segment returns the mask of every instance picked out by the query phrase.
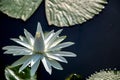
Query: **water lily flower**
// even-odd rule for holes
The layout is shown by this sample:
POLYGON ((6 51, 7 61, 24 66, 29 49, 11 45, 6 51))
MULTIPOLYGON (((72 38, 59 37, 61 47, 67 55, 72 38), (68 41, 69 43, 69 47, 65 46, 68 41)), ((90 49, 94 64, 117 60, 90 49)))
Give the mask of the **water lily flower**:
POLYGON ((71 42, 61 42, 67 37, 65 36, 59 36, 59 35, 62 31, 62 29, 57 31, 58 32, 54 32, 54 30, 51 31, 46 34, 44 34, 40 24, 39 22, 38 24, 36 33, 34 38, 31 33, 29 33, 25 28, 24 31, 25 36, 19 36, 19 39, 13 38, 11 40, 21 45, 22 46, 17 46, 11 45, 13 46, 7 46, 3 47, 3 50, 7 50, 3 53, 6 54, 13 54, 15 56, 23 55, 23 57, 18 60, 11 65, 11 66, 15 67, 16 66, 21 65, 20 70, 19 68, 19 72, 20 72, 26 68, 28 65, 31 69, 30 70, 31 76, 33 76, 37 70, 39 66, 40 63, 42 62, 44 66, 46 71, 50 74, 52 73, 52 67, 57 69, 59 70, 63 70, 62 66, 58 63, 58 61, 61 62, 67 63, 67 60, 63 57, 76 57, 76 54, 75 54, 71 52, 65 51, 61 51, 61 49, 72 45, 75 43, 71 42))

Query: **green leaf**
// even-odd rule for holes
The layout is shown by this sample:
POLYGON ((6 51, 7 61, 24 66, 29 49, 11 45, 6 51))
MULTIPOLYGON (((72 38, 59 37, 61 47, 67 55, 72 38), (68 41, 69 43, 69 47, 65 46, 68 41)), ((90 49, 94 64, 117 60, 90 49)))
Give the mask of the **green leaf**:
POLYGON ((100 70, 98 73, 97 71, 94 73, 90 75, 92 76, 90 76, 85 80, 120 80, 120 71, 115 69, 114 70, 108 69, 104 70, 100 70))
MULTIPOLYGON (((45 0, 46 15, 49 25, 55 25, 60 27, 67 26, 71 26, 77 24, 82 24, 82 23, 87 21, 87 20, 91 19, 97 14, 102 11, 103 8, 104 10, 104 4, 107 4, 107 1, 105 0, 45 0)), ((39 6, 41 4, 42 0, 0 0, 0 11, 1 11, 11 17, 24 20, 25 21, 32 15, 39 6)))
POLYGON ((6 80, 37 80, 36 75, 34 76, 30 76, 30 68, 28 67, 19 73, 19 70, 20 66, 14 67, 9 66, 5 68, 5 74, 6 80))
POLYGON ((46 0, 46 5, 45 3, 46 9, 46 14, 48 21, 49 25, 55 25, 61 27, 65 26, 69 26, 77 24, 81 24, 92 18, 97 14, 99 14, 99 12, 101 12, 104 7, 104 4, 107 4, 107 1, 105 0, 46 0))
POLYGON ((41 4, 42 0, 0 0, 0 11, 1 11, 11 17, 24 20, 25 21, 32 15, 39 6, 41 4))

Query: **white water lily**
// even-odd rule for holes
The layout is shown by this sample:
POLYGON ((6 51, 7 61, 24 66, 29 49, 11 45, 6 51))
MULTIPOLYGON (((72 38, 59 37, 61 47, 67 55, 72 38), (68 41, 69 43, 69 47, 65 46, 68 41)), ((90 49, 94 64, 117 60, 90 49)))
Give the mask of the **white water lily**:
POLYGON ((38 23, 37 29, 36 33, 35 38, 25 29, 24 31, 25 37, 23 36, 19 36, 19 39, 14 38, 10 39, 17 43, 21 45, 22 46, 7 46, 3 47, 3 50, 7 50, 3 53, 8 54, 13 54, 14 56, 23 55, 24 55, 24 56, 12 64, 11 66, 16 67, 14 66, 22 65, 19 70, 19 72, 20 72, 26 68, 27 66, 31 67, 31 68, 30 72, 32 77, 35 73, 40 63, 41 62, 42 62, 47 72, 50 74, 52 73, 52 67, 57 69, 59 70, 63 70, 62 66, 58 63, 58 61, 62 62, 67 63, 67 60, 63 57, 76 57, 76 54, 75 54, 71 52, 65 51, 61 51, 61 49, 72 45, 75 43, 71 42, 66 42, 60 43, 67 37, 65 36, 59 36, 59 35, 62 31, 62 29, 57 31, 58 32, 54 32, 54 30, 53 30, 49 32, 45 35, 44 34, 41 27, 40 23, 38 23))

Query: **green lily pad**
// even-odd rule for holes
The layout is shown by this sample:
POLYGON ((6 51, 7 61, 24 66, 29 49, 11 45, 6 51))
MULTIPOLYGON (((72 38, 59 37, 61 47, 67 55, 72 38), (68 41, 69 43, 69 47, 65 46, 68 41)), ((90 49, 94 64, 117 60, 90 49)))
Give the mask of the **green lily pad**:
POLYGON ((5 68, 5 76, 7 80, 37 80, 36 77, 36 75, 32 76, 30 76, 30 68, 28 67, 21 72, 19 72, 19 70, 20 66, 14 67, 9 66, 5 68))
POLYGON ((106 70, 108 69, 104 70, 100 70, 99 72, 96 72, 90 76, 88 76, 90 77, 85 80, 120 80, 120 71, 115 69, 116 70, 110 70, 112 69, 108 70, 110 69, 106 70))
POLYGON ((49 25, 54 25, 62 27, 63 26, 69 26, 77 24, 81 24, 94 17, 94 15, 99 14, 99 12, 101 12, 104 7, 104 4, 107 4, 107 1, 105 0, 46 0, 46 13, 49 25))
MULTIPOLYGON (((87 21, 87 20, 91 19, 97 14, 102 11, 103 8, 104 10, 104 4, 107 4, 107 1, 105 0, 45 0, 46 15, 48 22, 49 25, 53 25, 61 27, 66 26, 71 26, 77 24, 82 24, 82 23, 87 21)), ((21 19, 25 21, 32 15, 39 6, 41 4, 42 0, 0 0, 0 11, 1 11, 9 16, 10 16, 14 18, 21 19)))
POLYGON ((0 11, 1 11, 11 17, 24 20, 25 21, 32 15, 39 6, 42 1, 43 0, 0 0, 0 11))

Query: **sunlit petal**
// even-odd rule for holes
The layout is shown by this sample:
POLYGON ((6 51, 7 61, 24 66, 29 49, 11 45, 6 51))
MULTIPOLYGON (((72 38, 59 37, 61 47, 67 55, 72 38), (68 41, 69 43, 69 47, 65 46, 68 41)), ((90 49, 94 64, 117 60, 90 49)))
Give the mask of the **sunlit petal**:
POLYGON ((13 67, 23 64, 27 59, 31 57, 32 56, 23 56, 23 57, 14 62, 11 66, 13 67))
POLYGON ((13 38, 10 40, 12 40, 17 43, 29 49, 32 49, 32 47, 27 43, 18 39, 13 38))
POLYGON ((31 76, 35 76, 34 75, 38 68, 40 63, 40 60, 36 61, 36 62, 31 68, 30 72, 31 76))
POLYGON ((67 36, 60 36, 62 37, 58 37, 53 43, 54 44, 51 44, 50 48, 54 47, 64 40, 66 37, 67 36))
POLYGON ((51 46, 52 43, 53 45, 53 43, 57 38, 62 31, 62 29, 60 30, 58 30, 51 38, 48 42, 49 43, 45 43, 47 44, 47 48, 51 46))
POLYGON ((25 37, 21 35, 20 34, 19 39, 22 41, 27 42, 29 41, 25 38, 27 37, 25 37))
POLYGON ((52 59, 54 59, 61 62, 68 63, 66 59, 64 57, 55 55, 52 55, 52 53, 46 53, 46 56, 52 59))
POLYGON ((63 70, 62 66, 56 61, 52 59, 50 60, 48 60, 52 67, 53 67, 59 70, 63 70))
POLYGON ((6 46, 1 49, 5 50, 14 49, 28 49, 23 47, 17 46, 6 46))
POLYGON ((51 31, 45 35, 45 39, 43 40, 45 40, 45 44, 47 44, 50 39, 52 38, 55 33, 54 34, 54 30, 51 31))
POLYGON ((20 68, 19 71, 20 72, 25 69, 28 65, 32 65, 31 66, 35 64, 38 59, 40 59, 40 56, 36 55, 32 55, 29 59, 28 58, 20 68))
POLYGON ((29 42, 29 45, 30 43, 33 47, 34 42, 34 38, 31 33, 30 33, 25 29, 24 28, 24 33, 26 37, 29 42))
POLYGON ((59 50, 63 48, 68 47, 74 44, 73 42, 66 42, 59 44, 56 46, 52 48, 48 49, 48 51, 54 51, 59 50))
POLYGON ((72 52, 63 51, 59 51, 54 54, 53 55, 61 56, 70 57, 76 57, 77 55, 76 54, 72 52))
POLYGON ((50 64, 47 59, 47 58, 44 57, 42 60, 44 66, 47 72, 50 74, 52 73, 52 69, 50 64))
POLYGON ((44 41, 44 34, 40 23, 38 21, 37 29, 36 33, 40 33, 44 41))

